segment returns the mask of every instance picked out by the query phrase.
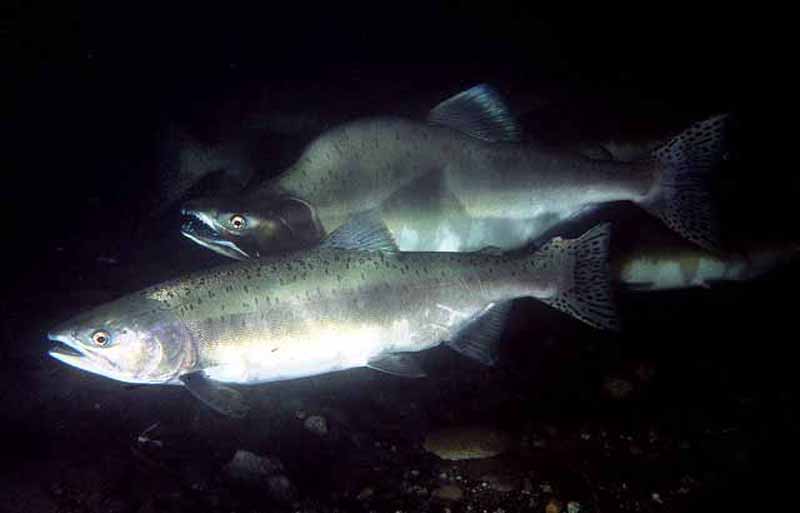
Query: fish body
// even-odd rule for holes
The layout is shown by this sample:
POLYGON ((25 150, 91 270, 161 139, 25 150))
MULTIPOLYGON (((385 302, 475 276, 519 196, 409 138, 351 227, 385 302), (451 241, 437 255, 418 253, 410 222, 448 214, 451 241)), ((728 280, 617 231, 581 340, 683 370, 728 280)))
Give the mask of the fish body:
POLYGON ((627 289, 638 291, 659 291, 702 287, 707 288, 723 282, 743 282, 757 279, 799 260, 800 248, 799 243, 742 236, 734 240, 728 240, 727 244, 731 249, 727 251, 711 251, 685 240, 664 226, 657 220, 640 212, 630 212, 630 205, 616 204, 584 213, 556 226, 541 237, 539 241, 544 242, 556 236, 572 237, 599 223, 627 217, 626 222, 615 224, 614 247, 609 260, 613 282, 627 289))
POLYGON ((685 243, 680 244, 642 240, 635 243, 635 248, 612 259, 613 274, 616 281, 634 290, 661 290, 682 289, 696 287, 707 287, 720 282, 736 282, 753 280, 763 276, 772 271, 797 259, 800 249, 797 244, 759 243, 750 243, 735 252, 721 253, 710 252, 696 246, 685 243))
POLYGON ((208 199, 186 205, 184 212, 194 221, 182 233, 196 241, 229 256, 240 258, 266 255, 296 244, 300 246, 320 241, 356 213, 382 209, 387 212, 386 221, 404 251, 472 251, 489 245, 508 250, 520 247, 553 226, 583 210, 607 202, 630 201, 640 205, 690 241, 712 248, 716 242, 715 213, 704 181, 721 154, 724 116, 694 125, 643 160, 628 162, 601 160, 532 144, 519 144, 519 130, 495 92, 482 85, 447 100, 432 110, 426 123, 400 118, 375 118, 356 121, 333 128, 316 138, 291 167, 274 179, 234 199, 220 200, 208 199), (461 226, 455 240, 445 244, 435 239, 426 245, 424 236, 402 236, 401 231, 422 234, 432 217, 444 228, 449 221, 461 226), (421 212, 409 198, 415 193, 433 200, 427 212, 421 212), (419 183, 436 183, 434 189, 419 188, 419 183), (405 193, 405 201, 388 202, 405 193), (233 220, 246 221, 232 226, 233 220))
MULTIPOLYGON (((76 367, 127 382, 144 383, 183 384, 207 403, 215 403, 223 383, 254 384, 302 377, 366 366, 394 374, 417 376, 423 372, 402 355, 422 351, 446 341, 455 350, 489 364, 494 362, 492 351, 512 299, 532 296, 598 328, 614 328, 615 321, 607 265, 608 225, 602 225, 573 240, 555 239, 531 254, 408 253, 356 250, 329 245, 279 257, 244 261, 201 272, 143 290, 79 316, 51 332, 50 339, 66 344, 72 351, 53 349, 50 355, 76 367)), ((364 236, 332 235, 330 240, 364 240, 364 236)))
POLYGON ((295 165, 271 184, 275 189, 311 204, 322 227, 327 232, 334 230, 354 213, 377 208, 395 193, 415 181, 431 173, 440 175, 444 189, 461 208, 466 216, 476 219, 509 219, 529 223, 531 234, 543 230, 590 204, 622 200, 641 201, 651 188, 658 171, 656 162, 634 164, 596 161, 579 156, 515 143, 487 143, 448 128, 396 118, 364 120, 339 127, 314 142, 295 165))

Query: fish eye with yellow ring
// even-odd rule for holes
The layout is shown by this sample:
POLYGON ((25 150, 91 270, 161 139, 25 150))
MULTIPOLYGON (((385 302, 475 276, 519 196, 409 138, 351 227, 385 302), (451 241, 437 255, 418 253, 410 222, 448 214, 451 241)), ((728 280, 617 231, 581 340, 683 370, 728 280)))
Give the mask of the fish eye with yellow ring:
POLYGON ((98 330, 93 333, 91 337, 93 342, 98 346, 104 347, 111 343, 111 335, 107 332, 103 330, 98 330))
POLYGON ((242 216, 238 214, 234 214, 229 220, 229 224, 233 229, 240 230, 244 229, 246 227, 247 223, 246 219, 242 216))

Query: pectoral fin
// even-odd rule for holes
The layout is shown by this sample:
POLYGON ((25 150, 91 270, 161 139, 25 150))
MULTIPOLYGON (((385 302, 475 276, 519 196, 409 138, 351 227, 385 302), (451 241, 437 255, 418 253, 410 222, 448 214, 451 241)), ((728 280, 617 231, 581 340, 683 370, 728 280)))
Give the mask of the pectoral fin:
POLYGON ((234 389, 215 382, 208 379, 202 371, 182 375, 180 379, 190 393, 205 404, 223 415, 238 418, 244 417, 247 414, 249 407, 240 393, 234 389))
POLYGON ((412 357, 406 354, 392 354, 371 360, 367 363, 367 367, 386 373, 404 377, 415 378, 425 377, 426 373, 412 357))

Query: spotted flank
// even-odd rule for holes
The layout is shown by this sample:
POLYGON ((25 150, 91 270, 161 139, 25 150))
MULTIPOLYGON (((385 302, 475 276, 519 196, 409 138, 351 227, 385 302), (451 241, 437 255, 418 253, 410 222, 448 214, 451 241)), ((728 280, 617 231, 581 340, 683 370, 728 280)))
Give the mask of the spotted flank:
POLYGON ((600 329, 617 330, 619 326, 616 310, 613 300, 610 272, 608 262, 608 253, 611 225, 607 223, 593 228, 577 239, 571 240, 556 238, 544 245, 534 256, 543 255, 557 264, 563 266, 564 284, 553 298, 542 298, 543 302, 592 326, 600 329))
POLYGON ((725 150, 725 135, 728 115, 720 115, 695 124, 653 152, 653 156, 664 168, 656 188, 642 204, 643 207, 661 219, 664 223, 687 239, 706 249, 714 250, 719 248, 719 224, 717 210, 710 191, 712 173, 721 161, 725 150))

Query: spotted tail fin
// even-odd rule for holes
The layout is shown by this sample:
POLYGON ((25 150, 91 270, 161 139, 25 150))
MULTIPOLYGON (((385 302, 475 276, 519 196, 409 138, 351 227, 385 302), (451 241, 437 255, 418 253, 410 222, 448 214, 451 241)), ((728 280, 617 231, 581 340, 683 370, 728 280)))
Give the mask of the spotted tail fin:
POLYGON ((613 296, 608 254, 611 228, 609 222, 594 227, 578 238, 569 240, 558 237, 545 244, 536 252, 537 258, 546 256, 556 261, 564 274, 562 284, 554 297, 540 299, 545 303, 590 325, 599 329, 616 330, 620 328, 613 296))
POLYGON ((666 225, 686 238, 706 249, 715 250, 719 248, 719 222, 717 209, 711 193, 711 180, 713 172, 723 158, 725 150, 725 135, 728 115, 720 115, 695 124, 653 152, 653 157, 662 165, 664 169, 654 189, 642 203, 642 207, 661 219, 666 225))

